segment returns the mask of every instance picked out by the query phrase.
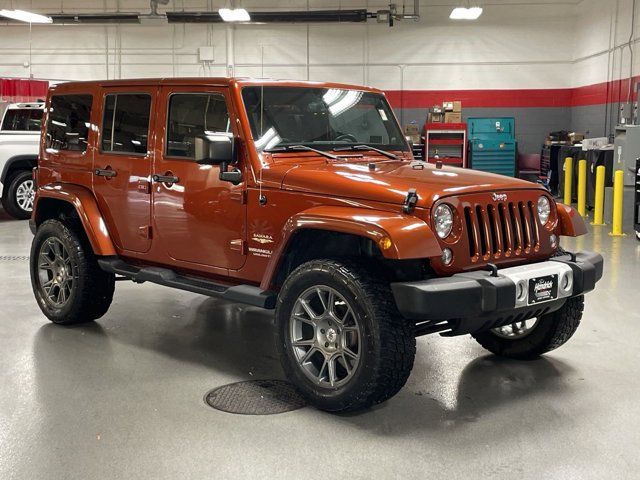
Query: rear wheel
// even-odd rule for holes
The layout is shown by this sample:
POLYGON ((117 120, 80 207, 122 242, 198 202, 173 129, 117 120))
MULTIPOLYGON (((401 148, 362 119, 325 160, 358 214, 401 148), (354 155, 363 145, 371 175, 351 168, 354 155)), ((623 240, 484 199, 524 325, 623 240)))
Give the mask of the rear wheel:
POLYGON ((22 171, 14 174, 10 179, 2 197, 2 204, 8 214, 17 219, 26 219, 30 218, 32 213, 36 187, 30 171, 22 171))
POLYGON ((115 276, 101 270, 91 249, 83 235, 59 220, 47 220, 39 226, 32 244, 30 259, 31 283, 38 304, 43 312, 52 322, 60 324, 72 324, 93 321, 106 313, 111 303, 115 287, 115 276))
POLYGON ((301 265, 287 279, 280 293, 276 312, 278 347, 283 367, 287 376, 311 403, 321 409, 336 412, 362 409, 389 399, 399 391, 405 383, 411 371, 415 354, 415 339, 413 325, 403 319, 397 310, 388 284, 378 271, 358 261, 314 260, 301 265))
POLYGON ((473 335, 474 337, 484 348, 497 355, 518 359, 533 359, 559 347, 568 341, 576 331, 580 323, 584 307, 584 296, 571 298, 558 310, 542 317, 517 322, 473 335))

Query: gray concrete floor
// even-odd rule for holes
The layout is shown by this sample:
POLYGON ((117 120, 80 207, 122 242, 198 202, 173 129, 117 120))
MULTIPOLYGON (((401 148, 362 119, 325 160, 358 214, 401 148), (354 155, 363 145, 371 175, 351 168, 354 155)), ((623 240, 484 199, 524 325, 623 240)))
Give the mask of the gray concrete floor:
MULTIPOLYGON (((390 478, 619 479, 640 478, 640 435, 639 314, 640 244, 634 237, 610 238, 605 226, 584 237, 565 241, 566 247, 599 250, 606 258, 605 276, 596 292, 589 294, 582 326, 567 345, 535 362, 505 361, 486 354, 470 337, 448 339, 434 336, 420 338, 415 366, 407 386, 391 401, 358 415, 334 416, 309 408, 274 416, 240 416, 215 411, 204 404, 203 395, 213 387, 245 379, 283 377, 274 349, 271 316, 259 310, 151 285, 118 284, 114 304, 106 316, 94 324, 69 329, 49 324, 32 298, 26 260, 0 260, 0 479, 263 478, 390 478)), ((28 256, 31 237, 27 223, 11 220, 0 210, 0 255, 28 256)))

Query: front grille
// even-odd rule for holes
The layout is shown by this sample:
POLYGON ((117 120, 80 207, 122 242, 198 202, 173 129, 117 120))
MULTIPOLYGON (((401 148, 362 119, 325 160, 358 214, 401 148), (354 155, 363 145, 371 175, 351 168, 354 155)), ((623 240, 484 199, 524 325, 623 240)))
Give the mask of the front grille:
POLYGON ((464 229, 467 236, 470 258, 472 262, 487 261, 529 254, 540 251, 540 234, 533 201, 520 201, 491 204, 468 204, 464 206, 464 229))

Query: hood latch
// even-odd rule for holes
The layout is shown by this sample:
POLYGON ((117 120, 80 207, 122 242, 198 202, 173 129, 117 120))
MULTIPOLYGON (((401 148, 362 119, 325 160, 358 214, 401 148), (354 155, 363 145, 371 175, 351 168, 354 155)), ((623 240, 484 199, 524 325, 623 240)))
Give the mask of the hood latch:
POLYGON ((416 205, 418 200, 418 196, 416 190, 417 189, 409 189, 406 196, 403 206, 403 212, 407 214, 412 213, 416 205))

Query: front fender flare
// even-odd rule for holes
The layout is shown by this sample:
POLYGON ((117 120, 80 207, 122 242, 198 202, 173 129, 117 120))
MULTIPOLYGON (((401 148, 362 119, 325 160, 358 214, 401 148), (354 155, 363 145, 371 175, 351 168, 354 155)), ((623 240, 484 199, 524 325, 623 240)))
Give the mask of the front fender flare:
POLYGON ((558 229, 559 235, 564 236, 575 237, 585 235, 588 231, 586 223, 581 215, 572 207, 559 203, 557 204, 558 220, 558 229))
POLYGON ((431 229, 426 222, 415 216, 392 212, 351 207, 320 206, 308 209, 293 216, 288 220, 283 228, 281 241, 273 253, 267 267, 261 286, 264 290, 270 288, 279 268, 283 255, 287 250, 292 238, 297 231, 311 229, 324 230, 355 235, 370 239, 378 246, 380 241, 386 237, 392 241, 390 247, 385 249, 379 248, 384 258, 399 260, 429 258, 441 255, 442 250, 431 229))
POLYGON ((70 204, 75 208, 94 253, 99 256, 109 256, 116 255, 116 251, 108 231, 103 217, 99 209, 95 198, 90 190, 82 186, 62 183, 52 183, 38 188, 34 205, 33 221, 37 227, 43 220, 42 215, 39 215, 39 206, 48 199, 63 201, 70 204))

